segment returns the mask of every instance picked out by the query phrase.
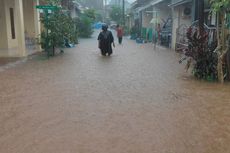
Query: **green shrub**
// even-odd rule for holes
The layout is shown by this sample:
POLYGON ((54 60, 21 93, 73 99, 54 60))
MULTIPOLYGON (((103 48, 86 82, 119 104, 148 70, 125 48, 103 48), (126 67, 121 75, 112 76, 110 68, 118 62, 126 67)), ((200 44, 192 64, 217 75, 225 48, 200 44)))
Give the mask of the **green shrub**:
POLYGON ((80 18, 75 18, 75 22, 76 26, 79 30, 78 31, 80 37, 87 38, 91 37, 92 33, 93 33, 92 26, 92 22, 91 18, 88 17, 84 15, 81 15, 80 18))
POLYGON ((57 10, 47 16, 43 15, 41 18, 41 22, 43 23, 45 29, 46 30, 42 31, 40 41, 42 48, 47 48, 45 49, 59 47, 64 47, 65 43, 65 40, 67 40, 72 43, 77 43, 78 41, 78 36, 77 32, 74 22, 74 20, 70 17, 71 16, 63 11, 64 10, 59 9, 61 10, 57 10))
POLYGON ((218 58, 217 53, 214 52, 216 45, 214 44, 210 46, 208 44, 208 32, 205 31, 201 33, 199 33, 198 29, 193 27, 190 27, 187 32, 188 43, 189 45, 187 50, 185 50, 185 55, 190 58, 189 62, 187 66, 188 69, 190 67, 190 63, 193 62, 194 63, 193 68, 193 75, 198 78, 200 79, 211 80, 216 80, 217 78, 217 68, 218 58))

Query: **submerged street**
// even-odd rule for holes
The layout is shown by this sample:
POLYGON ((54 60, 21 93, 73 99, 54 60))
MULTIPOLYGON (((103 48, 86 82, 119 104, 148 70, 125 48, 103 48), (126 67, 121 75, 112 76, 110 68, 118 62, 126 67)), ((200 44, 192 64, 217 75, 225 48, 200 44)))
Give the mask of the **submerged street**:
POLYGON ((111 57, 102 57, 97 46, 96 35, 91 39, 83 39, 75 48, 67 49, 64 54, 60 54, 47 60, 39 56, 11 67, 2 69, 0 75, 0 153, 230 153, 230 85, 194 80, 184 69, 184 65, 178 64, 179 56, 173 51, 159 47, 154 50, 152 44, 137 44, 133 41, 125 39, 123 45, 118 45, 116 39, 116 47, 111 57))

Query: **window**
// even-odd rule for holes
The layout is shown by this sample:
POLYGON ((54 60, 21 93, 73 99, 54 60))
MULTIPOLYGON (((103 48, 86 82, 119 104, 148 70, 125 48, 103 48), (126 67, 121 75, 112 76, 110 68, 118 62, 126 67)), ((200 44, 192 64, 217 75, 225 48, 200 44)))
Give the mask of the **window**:
POLYGON ((16 39, 15 31, 15 27, 14 16, 14 12, 13 8, 10 8, 10 17, 11 27, 11 31, 12 39, 16 39))

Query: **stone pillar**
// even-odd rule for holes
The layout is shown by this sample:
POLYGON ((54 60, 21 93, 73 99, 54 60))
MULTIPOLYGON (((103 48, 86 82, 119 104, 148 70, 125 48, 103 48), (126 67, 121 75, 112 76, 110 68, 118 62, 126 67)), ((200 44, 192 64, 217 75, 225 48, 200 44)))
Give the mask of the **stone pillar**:
POLYGON ((172 30, 172 49, 175 50, 176 50, 176 46, 177 34, 177 30, 180 24, 179 22, 180 22, 179 10, 178 6, 177 8, 173 7, 172 10, 173 25, 172 30))
POLYGON ((39 0, 34 0, 34 6, 33 4, 34 8, 34 18, 35 30, 36 38, 39 34, 40 36, 41 30, 40 23, 39 19, 40 21, 40 15, 39 11, 35 8, 38 4, 39 6, 39 0))
MULTIPOLYGON (((35 32, 35 37, 39 37, 40 33, 41 35, 41 29, 40 18, 40 14, 38 10, 37 8, 36 10, 36 6, 39 5, 39 0, 34 0, 33 3, 34 1, 34 6, 33 4, 34 10, 34 18, 35 32)), ((41 47, 39 45, 39 51, 41 51, 41 47)))
POLYGON ((21 0, 14 0, 15 2, 15 18, 16 22, 15 22, 16 35, 18 42, 18 55, 21 57, 27 56, 27 53, 25 45, 25 30, 24 25, 23 8, 23 1, 21 0))

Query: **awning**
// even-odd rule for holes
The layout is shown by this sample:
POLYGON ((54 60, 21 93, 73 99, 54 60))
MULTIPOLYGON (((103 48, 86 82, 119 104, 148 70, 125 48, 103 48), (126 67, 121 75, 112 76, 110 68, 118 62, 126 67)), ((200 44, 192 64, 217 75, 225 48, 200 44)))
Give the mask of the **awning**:
POLYGON ((170 7, 174 7, 187 3, 192 2, 192 0, 180 0, 177 2, 173 3, 168 6, 170 7))
POLYGON ((155 5, 165 0, 156 0, 154 1, 149 3, 144 5, 144 6, 138 8, 138 12, 139 12, 145 9, 155 5))
POLYGON ((150 24, 156 24, 160 23, 160 19, 158 18, 152 18, 150 22, 150 24))

